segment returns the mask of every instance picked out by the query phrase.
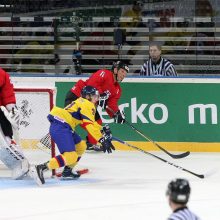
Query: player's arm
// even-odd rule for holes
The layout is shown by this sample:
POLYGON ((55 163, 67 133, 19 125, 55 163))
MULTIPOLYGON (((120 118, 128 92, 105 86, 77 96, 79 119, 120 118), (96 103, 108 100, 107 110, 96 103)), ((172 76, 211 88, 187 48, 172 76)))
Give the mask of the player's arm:
POLYGON ((83 107, 82 105, 80 112, 81 114, 82 124, 81 122, 82 127, 83 127, 92 135, 94 139, 98 142, 98 140, 102 137, 101 130, 101 125, 100 125, 96 122, 95 121, 95 114, 96 110, 94 105, 92 103, 86 104, 88 103, 84 103, 83 107))
POLYGON ((1 110, 2 110, 5 116, 11 124, 12 126, 14 138, 18 145, 19 141, 19 134, 18 134, 20 115, 18 109, 16 105, 16 101, 15 96, 13 84, 12 84, 9 76, 5 71, 1 69, 2 72, 5 76, 5 82, 2 88, 1 87, 1 92, 2 102, 3 106, 1 106, 1 110))
POLYGON ((1 88, 1 97, 2 101, 1 99, 3 105, 6 106, 9 104, 15 104, 16 102, 14 90, 13 84, 12 84, 9 76, 2 68, 1 70, 0 69, 2 75, 3 74, 5 78, 4 81, 4 83, 1 88))
POLYGON ((119 96, 113 96, 109 98, 108 103, 108 107, 110 108, 106 108, 106 111, 111 118, 114 118, 115 123, 117 123, 121 124, 125 123, 125 115, 123 111, 122 113, 119 109, 118 104, 118 99, 119 101, 121 94, 121 90, 119 94, 117 95, 119 96))
POLYGON ((114 112, 115 114, 118 110, 119 111, 118 103, 118 99, 114 98, 116 97, 112 97, 110 98, 109 99, 107 105, 111 110, 110 111, 107 107, 106 110, 106 111, 111 118, 115 117, 114 116, 114 112))
POLYGON ((104 152, 106 152, 111 153, 113 149, 114 151, 115 149, 115 148, 111 142, 112 141, 112 137, 109 135, 105 133, 101 133, 102 127, 97 123, 95 122, 92 124, 87 124, 86 126, 86 130, 95 138, 95 136, 98 137, 96 140, 100 143, 104 152), (93 128, 97 127, 96 133, 95 134, 95 129, 93 128), (101 137, 100 135, 101 134, 101 137))
POLYGON ((82 121, 82 125, 88 132, 97 142, 101 143, 104 152, 112 153, 111 152, 115 149, 111 142, 109 135, 103 134, 102 135, 101 129, 102 131, 102 126, 101 126, 96 122, 95 121, 95 117, 94 119, 95 113, 94 108, 84 108, 86 109, 81 109, 82 121))
POLYGON ((14 90, 13 84, 12 84, 9 76, 4 70, 0 70, 4 72, 2 72, 5 76, 5 82, 1 89, 1 93, 2 101, 3 106, 1 108, 4 113, 6 117, 10 122, 12 126, 14 129, 18 129, 19 119, 19 114, 18 109, 16 106, 16 102, 14 90))
POLYGON ((112 119, 113 118, 114 118, 114 122, 120 124, 124 124, 125 122, 125 116, 124 112, 119 110, 118 106, 111 105, 111 102, 109 102, 110 104, 109 103, 107 109, 106 107, 106 111, 112 119))

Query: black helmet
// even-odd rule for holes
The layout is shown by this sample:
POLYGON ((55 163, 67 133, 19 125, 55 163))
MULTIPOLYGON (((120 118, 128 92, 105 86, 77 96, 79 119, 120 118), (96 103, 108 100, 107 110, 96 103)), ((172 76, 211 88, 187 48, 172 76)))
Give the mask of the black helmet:
POLYGON ((179 204, 186 204, 188 201, 190 194, 190 187, 189 182, 185 179, 176 179, 172 181, 168 184, 168 186, 167 190, 166 195, 170 197, 171 201, 172 201, 179 204))
POLYGON ((112 68, 112 72, 114 72, 114 68, 117 68, 118 70, 122 68, 123 69, 127 71, 127 74, 129 72, 129 68, 127 64, 126 64, 122 61, 117 61, 113 63, 112 68))
POLYGON ((91 96, 90 97, 94 95, 99 95, 99 93, 97 89, 91 86, 86 86, 82 89, 81 93, 81 97, 86 98, 87 95, 91 96))

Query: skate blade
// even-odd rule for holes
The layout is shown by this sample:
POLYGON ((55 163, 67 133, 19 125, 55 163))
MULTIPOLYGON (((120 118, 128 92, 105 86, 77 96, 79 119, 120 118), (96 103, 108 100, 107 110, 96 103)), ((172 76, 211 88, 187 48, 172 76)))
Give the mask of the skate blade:
POLYGON ((34 180, 37 184, 37 185, 42 186, 43 184, 43 183, 39 177, 38 174, 37 170, 35 166, 31 166, 29 172, 30 175, 34 180))
POLYGON ((63 176, 59 177, 60 180, 65 181, 74 181, 79 179, 81 177, 61 177, 63 176))

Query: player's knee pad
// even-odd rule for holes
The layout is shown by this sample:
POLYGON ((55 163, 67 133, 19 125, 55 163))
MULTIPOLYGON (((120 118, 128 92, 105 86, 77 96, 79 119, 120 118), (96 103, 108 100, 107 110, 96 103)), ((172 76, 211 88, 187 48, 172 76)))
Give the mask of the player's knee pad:
POLYGON ((77 144, 76 145, 76 151, 78 155, 79 156, 83 156, 81 155, 85 152, 86 148, 86 144, 85 141, 82 141, 77 144))
POLYGON ((68 165, 66 166, 76 163, 78 159, 78 155, 77 152, 73 151, 74 152, 66 152, 62 154, 64 158, 65 162, 65 165, 68 165))

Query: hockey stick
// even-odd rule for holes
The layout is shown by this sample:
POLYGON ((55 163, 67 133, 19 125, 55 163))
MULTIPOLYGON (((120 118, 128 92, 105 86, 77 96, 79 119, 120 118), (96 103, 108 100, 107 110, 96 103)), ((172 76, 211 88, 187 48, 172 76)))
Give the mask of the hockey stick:
POLYGON ((141 132, 130 123, 126 121, 124 122, 129 126, 135 131, 147 140, 149 141, 155 145, 161 150, 167 154, 174 159, 178 159, 186 157, 191 153, 189 151, 179 154, 173 154, 169 152, 161 146, 159 144, 148 137, 141 132))
POLYGON ((112 137, 112 139, 117 141, 123 144, 139 151, 145 154, 147 154, 164 162, 181 170, 189 173, 199 178, 203 178, 201 179, 205 178, 205 175, 201 174, 198 174, 184 168, 180 166, 170 162, 162 158, 151 153, 141 149, 126 142, 119 139, 115 137, 112 137))
MULTIPOLYGON (((161 146, 156 142, 154 141, 150 138, 145 135, 140 131, 132 125, 132 124, 125 120, 125 123, 136 132, 142 136, 144 138, 155 145, 156 146, 161 150, 167 154, 174 159, 178 159, 186 157, 191 153, 189 151, 179 154, 173 154, 169 152, 161 146)), ((107 106, 107 110, 108 108, 115 116, 115 112, 112 109, 107 106)))

